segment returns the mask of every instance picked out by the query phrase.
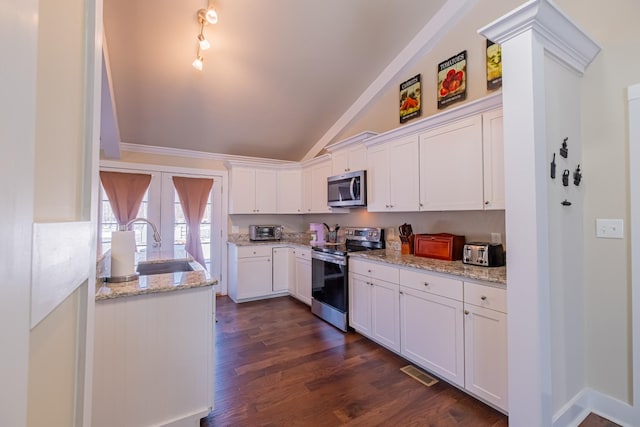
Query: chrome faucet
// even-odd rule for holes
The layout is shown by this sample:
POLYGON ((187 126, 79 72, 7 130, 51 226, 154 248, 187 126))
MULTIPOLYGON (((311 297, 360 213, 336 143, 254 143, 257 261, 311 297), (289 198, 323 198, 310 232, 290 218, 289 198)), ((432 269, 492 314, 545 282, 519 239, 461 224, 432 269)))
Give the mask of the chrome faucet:
POLYGON ((130 225, 134 223, 135 222, 141 221, 145 222, 151 226, 153 230, 153 237, 156 243, 154 246, 159 246, 161 243, 161 237, 155 225, 147 219, 145 218, 139 217, 131 220, 124 225, 120 225, 119 227, 119 231, 127 231, 130 225))

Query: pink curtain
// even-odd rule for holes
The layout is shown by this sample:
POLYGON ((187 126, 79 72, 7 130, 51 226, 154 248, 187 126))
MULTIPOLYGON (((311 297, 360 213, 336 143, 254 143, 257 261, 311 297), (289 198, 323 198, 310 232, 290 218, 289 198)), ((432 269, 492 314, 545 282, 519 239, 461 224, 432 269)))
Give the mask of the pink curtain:
POLYGON ((136 217, 146 190, 149 186, 151 179, 151 175, 145 174, 140 174, 100 171, 100 178, 104 189, 108 197, 115 216, 119 224, 123 225, 136 217))
POLYGON ((203 266, 205 265, 200 236, 200 225, 202 221, 209 196, 213 183, 213 179, 205 178, 190 178, 174 176, 173 180, 185 217, 187 224, 187 236, 185 249, 193 258, 203 266))

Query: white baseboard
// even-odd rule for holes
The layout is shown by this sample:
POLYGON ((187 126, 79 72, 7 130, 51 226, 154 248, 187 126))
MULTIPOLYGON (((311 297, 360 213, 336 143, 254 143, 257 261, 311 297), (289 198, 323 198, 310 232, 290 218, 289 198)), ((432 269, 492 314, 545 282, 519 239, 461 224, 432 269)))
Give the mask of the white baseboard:
POLYGON ((640 426, 640 408, 635 408, 629 404, 590 388, 583 389, 558 411, 555 414, 553 420, 553 427, 577 427, 592 412, 624 427, 636 427, 640 426))

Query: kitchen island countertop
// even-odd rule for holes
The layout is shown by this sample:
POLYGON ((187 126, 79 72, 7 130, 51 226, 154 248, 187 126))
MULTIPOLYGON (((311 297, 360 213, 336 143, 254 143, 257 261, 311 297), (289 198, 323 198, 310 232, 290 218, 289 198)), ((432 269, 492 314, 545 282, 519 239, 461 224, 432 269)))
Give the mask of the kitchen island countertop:
MULTIPOLYGON (((190 259, 183 259, 191 264, 193 271, 147 275, 142 275, 135 279, 127 282, 114 283, 104 282, 104 278, 109 276, 110 268, 110 256, 105 256, 100 262, 104 263, 98 270, 100 273, 96 285, 96 293, 95 300, 96 302, 118 298, 155 293, 172 292, 187 289, 217 285, 217 280, 212 278, 208 271, 197 262, 190 259)), ((144 262, 154 263, 168 261, 167 259, 158 259, 144 262)))
POLYGON ((446 261, 410 255, 403 255, 398 251, 392 251, 385 248, 380 250, 364 251, 350 253, 350 258, 360 258, 368 260, 381 262, 398 266, 415 268, 439 273, 443 273, 461 277, 463 280, 466 279, 476 280, 497 285, 506 286, 506 267, 489 267, 475 266, 462 263, 462 261, 446 261))

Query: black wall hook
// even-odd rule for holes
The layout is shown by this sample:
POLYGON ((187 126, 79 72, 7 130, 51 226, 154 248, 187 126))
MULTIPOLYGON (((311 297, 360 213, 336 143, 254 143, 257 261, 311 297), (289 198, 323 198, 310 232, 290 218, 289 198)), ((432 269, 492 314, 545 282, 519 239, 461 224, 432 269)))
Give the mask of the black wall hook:
POLYGON ((574 184, 577 186, 579 186, 582 176, 582 174, 579 163, 573 175, 574 184))
POLYGON ((559 151, 561 156, 565 158, 569 157, 568 156, 568 150, 567 145, 568 137, 565 137, 562 143, 562 146, 559 151))
POLYGON ((570 171, 567 169, 565 169, 563 173, 562 179, 562 183, 565 187, 569 185, 569 179, 570 171))
POLYGON ((555 179, 556 175, 556 164, 555 159, 556 155, 557 154, 553 153, 553 159, 550 165, 550 175, 551 179, 555 179))

